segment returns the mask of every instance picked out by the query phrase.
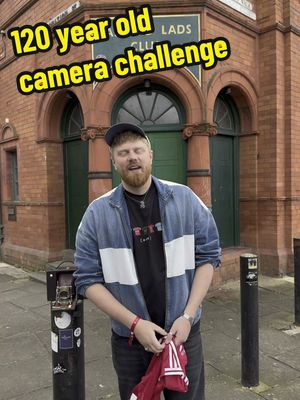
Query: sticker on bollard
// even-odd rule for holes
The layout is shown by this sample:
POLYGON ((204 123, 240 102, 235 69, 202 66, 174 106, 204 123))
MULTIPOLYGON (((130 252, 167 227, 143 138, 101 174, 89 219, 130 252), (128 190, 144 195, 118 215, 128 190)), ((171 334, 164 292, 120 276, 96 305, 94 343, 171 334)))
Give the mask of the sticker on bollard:
POLYGON ((248 258, 248 272, 246 276, 246 283, 251 286, 253 285, 257 285, 258 284, 258 280, 257 261, 257 257, 251 257, 253 258, 248 258))
POLYGON ((56 333, 52 332, 51 333, 51 345, 52 351, 56 352, 57 354, 58 352, 58 335, 56 333))
POLYGON ((67 371, 65 367, 64 369, 59 363, 57 366, 53 368, 53 374, 55 375, 59 374, 63 374, 67 371))
POLYGON ((56 326, 60 329, 65 329, 70 326, 71 322, 71 315, 64 311, 62 311, 60 315, 56 316, 55 315, 54 321, 56 326))
POLYGON ((81 328, 79 327, 74 330, 74 335, 75 337, 79 337, 81 334, 81 328))
POLYGON ((72 349, 74 347, 73 344, 73 330, 71 329, 67 329, 69 330, 60 330, 59 333, 59 348, 64 350, 68 349, 72 349))

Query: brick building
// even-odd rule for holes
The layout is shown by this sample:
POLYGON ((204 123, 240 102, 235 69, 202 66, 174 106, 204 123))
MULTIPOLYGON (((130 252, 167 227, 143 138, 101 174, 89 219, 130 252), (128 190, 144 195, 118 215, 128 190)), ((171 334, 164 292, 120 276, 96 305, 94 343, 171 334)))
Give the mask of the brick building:
POLYGON ((156 29, 152 36, 132 36, 126 39, 117 39, 112 32, 108 42, 72 46, 64 56, 57 55, 55 44, 49 51, 18 57, 13 54, 12 41, 6 36, 9 28, 46 22, 51 27, 124 14, 128 6, 143 6, 143 2, 83 0, 78 1, 0 0, 0 145, 1 167, 1 214, 3 230, 2 258, 9 262, 37 267, 62 258, 65 250, 74 248, 74 238, 78 223, 88 203, 117 184, 117 178, 112 171, 108 149, 103 138, 108 126, 119 121, 132 121, 142 125, 149 135, 155 154, 154 173, 163 178, 188 184, 213 211, 220 231, 223 250, 223 266, 215 277, 215 283, 237 277, 239 254, 250 250, 260 256, 262 272, 273 274, 286 274, 292 267, 292 238, 300 234, 300 113, 298 105, 300 90, 297 69, 300 62, 300 16, 297 0, 210 0, 172 1, 172 9, 168 0, 150 1, 156 29), (212 69, 183 68, 122 78, 114 77, 104 82, 74 86, 24 96, 17 91, 16 76, 23 71, 30 71, 121 54, 126 46, 132 46, 141 51, 151 48, 155 41, 168 40, 173 44, 220 37, 228 38, 232 55, 212 69))

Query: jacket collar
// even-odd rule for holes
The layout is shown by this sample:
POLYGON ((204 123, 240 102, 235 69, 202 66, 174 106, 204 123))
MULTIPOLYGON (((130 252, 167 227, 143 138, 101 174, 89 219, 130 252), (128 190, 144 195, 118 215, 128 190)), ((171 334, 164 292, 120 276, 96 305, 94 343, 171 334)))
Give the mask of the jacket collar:
MULTIPOLYGON (((157 189, 158 194, 161 199, 165 202, 166 202, 173 191, 171 187, 163 181, 153 176, 152 177, 153 181, 157 189)), ((124 189, 122 184, 120 184, 114 189, 109 197, 109 202, 114 206, 119 208, 123 206, 125 201, 124 196, 124 189)))

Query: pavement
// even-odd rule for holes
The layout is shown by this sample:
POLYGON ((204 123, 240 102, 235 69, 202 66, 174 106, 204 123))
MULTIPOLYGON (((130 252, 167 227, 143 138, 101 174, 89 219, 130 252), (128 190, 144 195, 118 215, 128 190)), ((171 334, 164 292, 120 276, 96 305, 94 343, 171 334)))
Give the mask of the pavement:
MULTIPOLYGON (((254 388, 244 388, 241 384, 241 340, 240 317, 240 293, 239 282, 229 283, 214 291, 210 291, 204 305, 204 312, 201 326, 205 357, 206 377, 206 400, 300 400, 300 329, 294 326, 294 289, 293 278, 274 278, 259 276, 259 343, 260 385, 254 388)), ((50 336, 50 306, 46 298, 45 273, 37 273, 27 272, 4 263, 0 264, 0 400, 52 400, 52 362, 50 336)), ((85 304, 85 350, 86 400, 118 399, 116 379, 112 364, 110 352, 110 321, 86 299, 85 304)))

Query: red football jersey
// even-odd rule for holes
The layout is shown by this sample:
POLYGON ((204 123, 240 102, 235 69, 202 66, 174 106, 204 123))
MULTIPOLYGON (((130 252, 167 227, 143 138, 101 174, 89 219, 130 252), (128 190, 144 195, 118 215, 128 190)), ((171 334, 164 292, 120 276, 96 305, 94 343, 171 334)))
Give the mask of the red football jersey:
POLYGON ((163 389, 168 389, 181 392, 187 392, 189 382, 185 370, 187 362, 187 356, 185 351, 183 345, 176 346, 174 337, 169 344, 165 346, 163 352, 158 355, 154 354, 145 375, 139 384, 134 388, 129 400, 160 400, 160 395, 163 389))

